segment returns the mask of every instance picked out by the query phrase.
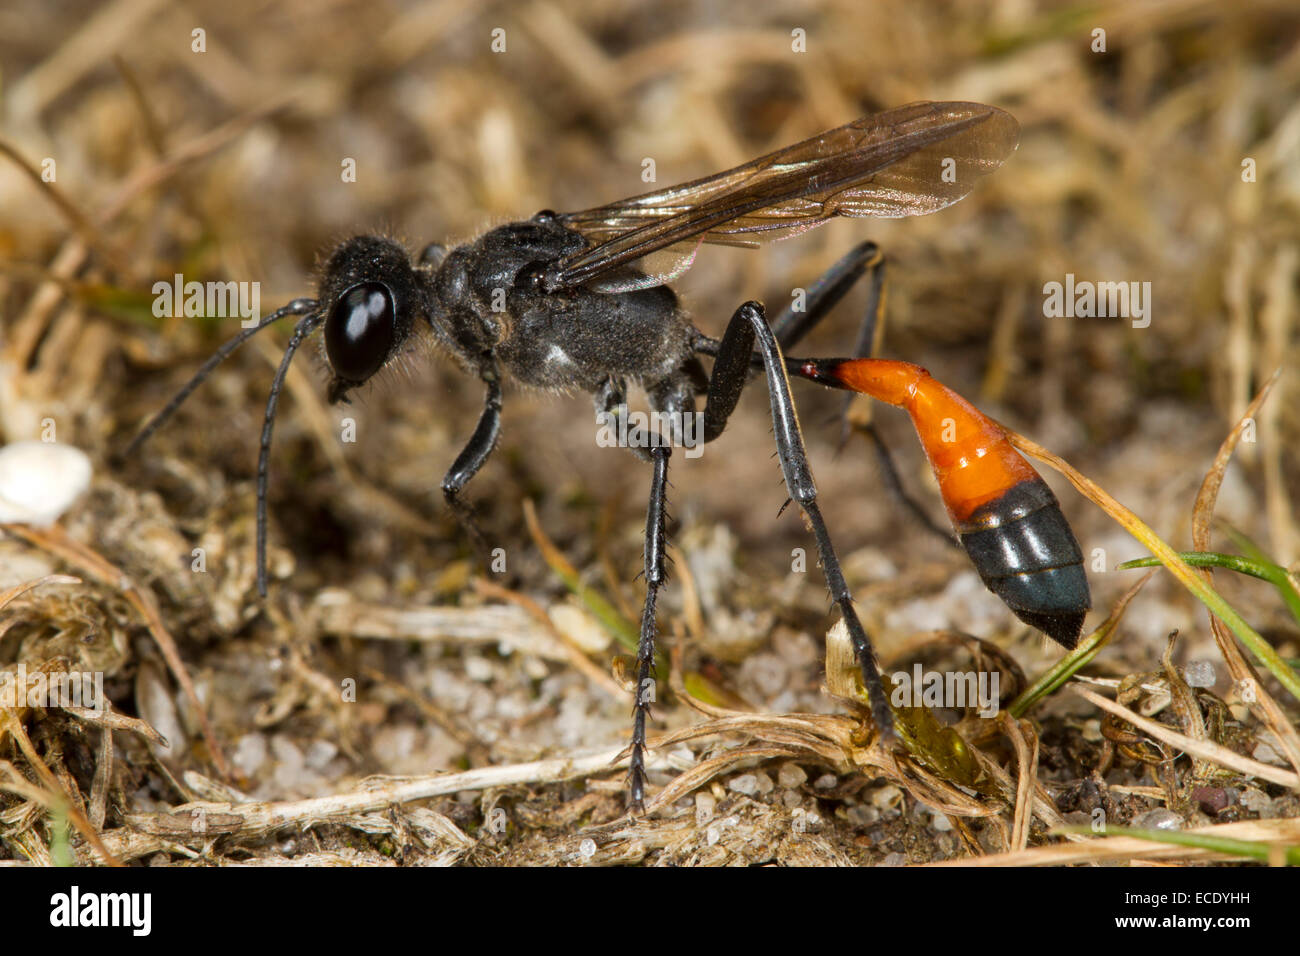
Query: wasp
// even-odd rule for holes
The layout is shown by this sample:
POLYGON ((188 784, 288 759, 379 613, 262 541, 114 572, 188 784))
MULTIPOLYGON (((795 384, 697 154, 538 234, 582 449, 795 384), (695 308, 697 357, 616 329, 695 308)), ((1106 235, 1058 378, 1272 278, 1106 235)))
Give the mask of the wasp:
MULTIPOLYGON (((895 727, 870 639, 857 614, 818 501, 790 386, 790 376, 874 396, 910 411, 959 537, 984 581, 1020 618, 1067 647, 1075 646, 1090 599, 1079 546, 1052 492, 993 422, 915 365, 873 358, 803 359, 784 355, 882 258, 873 242, 860 243, 810 288, 802 312, 788 306, 770 322, 761 303, 749 300, 736 309, 719 340, 698 330, 670 286, 707 243, 747 247, 800 234, 837 216, 894 218, 934 213, 959 200, 1016 150, 1020 126, 1005 110, 970 102, 921 102, 870 115, 721 173, 579 212, 540 211, 530 219, 501 225, 454 249, 432 243, 414 256, 394 239, 366 234, 342 242, 327 259, 315 297, 296 299, 223 345, 134 439, 133 450, 167 420, 214 368, 250 336, 287 316, 299 317, 271 385, 261 436, 257 476, 257 576, 259 591, 266 595, 267 482, 273 428, 281 389, 295 351, 320 330, 331 402, 341 402, 425 338, 484 386, 482 416, 440 484, 445 500, 472 535, 477 533, 463 490, 496 448, 501 434, 503 387, 509 382, 544 389, 589 392, 602 420, 626 424, 628 385, 642 388, 657 421, 678 422, 702 413, 701 441, 708 444, 721 436, 748 380, 761 373, 769 395, 777 451, 789 499, 802 511, 815 541, 826 584, 851 637, 878 732, 892 739, 895 727)), ((652 468, 644 548, 645 597, 640 627, 629 776, 629 802, 643 807, 647 718, 655 689, 656 599, 665 582, 667 476, 671 450, 684 436, 672 428, 628 443, 652 468)))

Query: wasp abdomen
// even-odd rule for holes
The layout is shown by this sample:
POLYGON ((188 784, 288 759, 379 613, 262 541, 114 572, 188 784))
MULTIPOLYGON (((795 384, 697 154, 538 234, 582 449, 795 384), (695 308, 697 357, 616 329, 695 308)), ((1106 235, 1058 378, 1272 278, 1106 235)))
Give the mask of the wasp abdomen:
POLYGON ((1042 631, 1068 649, 1076 646, 1086 613, 1091 606, 1089 589, 1082 563, 1082 552, 1053 492, 1040 477, 1017 483, 1002 495, 977 508, 957 526, 961 541, 986 586, 1006 603, 1021 620, 1042 631))
POLYGON ((864 393, 908 410, 936 478, 952 523, 983 581, 1020 619, 1070 649, 1077 644, 1084 618, 1091 605, 1081 550, 1050 488, 1014 447, 1000 426, 919 366, 888 359, 806 360, 799 373, 818 382, 864 393))

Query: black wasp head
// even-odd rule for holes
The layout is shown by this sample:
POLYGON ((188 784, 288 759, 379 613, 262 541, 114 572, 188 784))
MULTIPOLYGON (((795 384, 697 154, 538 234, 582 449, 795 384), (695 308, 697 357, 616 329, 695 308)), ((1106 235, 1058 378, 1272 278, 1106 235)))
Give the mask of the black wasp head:
POLYGON ((393 357, 410 334, 415 317, 427 313, 424 296, 406 250, 392 239, 364 235, 343 242, 329 257, 321 283, 319 298, 325 313, 323 344, 333 377, 329 387, 329 398, 332 403, 343 399, 348 391, 368 381, 393 357))
POLYGON ((300 316, 271 385, 263 425, 258 461, 257 506, 257 585, 263 597, 267 592, 267 494, 271 437, 280 394, 293 357, 306 338, 324 324, 325 351, 333 376, 328 390, 331 403, 343 399, 349 390, 366 382, 400 351, 418 317, 430 318, 429 300, 404 248, 393 240, 363 235, 344 242, 330 256, 321 279, 319 299, 296 299, 229 340, 199 369, 166 406, 148 421, 127 449, 128 456, 169 419, 219 363, 253 335, 289 315, 300 316))

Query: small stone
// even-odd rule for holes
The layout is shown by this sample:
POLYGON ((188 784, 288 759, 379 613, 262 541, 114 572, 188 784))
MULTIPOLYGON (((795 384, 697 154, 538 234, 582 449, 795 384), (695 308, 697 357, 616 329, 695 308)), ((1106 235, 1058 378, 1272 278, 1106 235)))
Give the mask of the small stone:
POLYGON ((872 792, 869 799, 874 806, 883 811, 895 808, 901 803, 903 795, 900 788, 891 784, 879 788, 872 792))
POLYGON ((403 723, 382 727, 376 732, 371 744, 371 752, 386 772, 393 773, 403 772, 418 749, 420 735, 417 728, 410 724, 403 723))
POLYGON ((748 681, 755 685, 763 696, 770 698, 780 693, 789 683, 789 669, 785 661, 779 656, 769 653, 752 654, 741 664, 739 679, 743 682, 748 681))
POLYGON ((47 526, 54 523, 89 487, 92 471, 90 460, 84 452, 72 446, 55 442, 33 441, 18 441, 0 448, 0 523, 24 523, 37 526, 47 526))
POLYGON ((304 783, 303 771, 305 762, 302 752, 287 735, 277 734, 270 739, 271 756, 276 763, 273 775, 277 787, 283 791, 292 791, 304 783))
POLYGON ((778 628, 772 639, 773 650, 793 669, 799 669, 820 661, 822 653, 819 643, 814 641, 809 635, 801 631, 793 631, 783 628, 778 628))
POLYGON ((148 665, 141 667, 136 678, 136 700, 140 715, 145 720, 166 739, 167 744, 151 744, 156 752, 165 757, 169 757, 185 746, 186 737, 174 699, 167 684, 156 667, 148 665))
POLYGON ((485 658, 472 656, 465 659, 464 663, 466 676, 473 681, 484 683, 491 681, 493 677, 493 670, 491 665, 485 658))
POLYGON ((895 852, 890 852, 877 866, 883 867, 897 867, 906 865, 906 859, 903 853, 895 852))
POLYGON ((1286 764, 1280 753, 1271 745, 1265 742, 1261 742, 1255 748, 1252 755, 1254 759, 1260 762, 1282 766, 1286 764))
POLYGON ((803 785, 808 779, 805 771, 796 763, 788 762, 781 765, 778 774, 778 784, 787 789, 795 789, 803 785))
POLYGON ((595 857, 597 849, 595 841, 590 838, 584 838, 579 845, 579 855, 585 860, 589 860, 595 857))
POLYGON ((989 826, 980 830, 977 837, 977 841, 980 846, 986 853, 991 854, 1002 852, 1006 848, 1003 844, 999 834, 993 827, 989 826))
POLYGON ((1166 808, 1159 808, 1140 815, 1134 822, 1134 828, 1156 830, 1181 830, 1184 825, 1182 818, 1166 808))
POLYGON ((881 813, 876 807, 859 804, 848 807, 844 814, 848 822, 856 826, 867 827, 879 821, 881 813))
POLYGON ((949 817, 945 814, 937 810, 933 811, 932 828, 939 832, 948 832, 953 829, 953 825, 949 817))
POLYGON ((837 775, 827 773, 819 777, 814 784, 814 789, 819 790, 826 791, 834 789, 839 783, 837 775))
POLYGON ((775 788, 775 784, 771 778, 767 773, 760 771, 755 774, 756 788, 758 793, 764 795, 770 794, 775 788))
POLYGON ((309 747, 305 759, 307 766, 314 770, 323 771, 338 753, 338 747, 330 741, 317 739, 309 747))
POLYGON ((1208 660, 1189 661, 1184 670, 1184 678, 1189 687, 1198 688, 1209 688, 1214 686, 1217 680, 1217 676, 1213 662, 1208 660))
POLYGON ((1216 815, 1232 803, 1228 793, 1223 787, 1199 787, 1192 790, 1191 798, 1206 815, 1216 815))
POLYGON ((1085 721, 1082 727, 1082 735, 1085 740, 1091 742, 1100 742, 1103 738, 1101 731, 1101 723, 1099 719, 1093 718, 1085 721))
POLYGON ((1273 800, 1266 794, 1255 788, 1247 788, 1241 795, 1240 802, 1248 810, 1257 814, 1262 817, 1266 817, 1271 813, 1273 806, 1273 800))
POLYGON ((244 776, 252 778, 265 762, 268 754, 268 746, 265 736, 259 733, 250 733, 242 736, 237 742, 231 757, 233 764, 244 776))
POLYGON ((754 796, 758 791, 759 787, 757 779, 754 774, 744 774, 730 780, 727 787, 734 792, 740 793, 747 796, 754 796))
POLYGON ((712 820, 716 809, 716 799, 708 792, 698 792, 695 796, 695 817, 697 825, 703 825, 712 820))
POLYGON ((513 695, 505 695, 497 699, 495 715, 508 723, 521 721, 529 712, 529 703, 520 697, 513 695))
POLYGON ((588 653, 600 653, 608 647, 612 639, 609 633, 581 608, 570 604, 558 604, 551 607, 547 613, 555 627, 568 638, 588 653))

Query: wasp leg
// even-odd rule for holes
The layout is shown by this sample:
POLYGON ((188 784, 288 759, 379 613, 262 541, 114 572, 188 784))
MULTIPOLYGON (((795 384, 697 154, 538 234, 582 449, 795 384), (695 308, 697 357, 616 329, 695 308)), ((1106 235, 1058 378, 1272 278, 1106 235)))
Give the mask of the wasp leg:
MULTIPOLYGON (((867 301, 852 354, 855 359, 873 356, 878 352, 884 329, 886 258, 874 242, 865 242, 856 247, 834 265, 809 288, 805 313, 794 313, 788 305, 774 324, 774 332, 783 348, 788 348, 801 338, 846 294, 850 287, 864 275, 870 276, 867 301)), ((888 493, 903 504, 922 527, 954 548, 959 546, 949 531, 934 521, 924 507, 906 491, 892 455, 872 420, 856 426, 871 442, 876 453, 881 479, 888 493)), ((846 443, 852 429, 848 415, 854 396, 846 395, 841 408, 841 448, 846 443)))
POLYGON ((653 459, 646 449, 652 444, 648 433, 643 433, 639 427, 632 428, 625 424, 628 414, 625 379, 609 376, 602 380, 594 395, 594 403, 597 416, 597 425, 612 429, 622 445, 641 461, 649 462, 653 459))
MULTIPOLYGON (((800 310, 795 310, 793 301, 783 309, 772 322, 772 330, 782 350, 793 347, 824 318, 869 270, 872 274, 873 299, 879 300, 884 278, 884 257, 876 243, 865 241, 857 245, 834 264, 808 288, 800 310)), ((875 320, 878 309, 868 308, 863 326, 859 332, 857 349, 871 349, 874 337, 875 320)))
POLYGON ((781 348, 766 321, 762 305, 749 301, 735 311, 716 353, 707 397, 703 430, 705 443, 720 436, 748 378, 750 357, 757 343, 766 376, 778 454, 789 496, 803 511, 814 534, 826 583, 845 623, 868 691, 873 718, 878 730, 886 737, 894 737, 894 725, 872 644, 856 612, 824 519, 816 502, 817 493, 805 451, 781 348))
POLYGON ((631 809, 638 813, 644 811, 645 781, 645 730, 651 706, 655 701, 655 650, 656 628, 655 612, 658 592, 665 581, 667 472, 671 449, 663 444, 650 448, 648 454, 654 464, 645 531, 644 568, 646 591, 638 642, 633 731, 628 779, 631 809))
POLYGON ((486 381, 487 387, 484 408, 474 432, 442 480, 441 487, 445 501, 480 553, 487 555, 486 541, 475 519, 472 505, 460 497, 460 493, 488 459, 495 448, 500 434, 502 406, 502 394, 500 384, 494 377, 486 381))
MULTIPOLYGON (((773 323, 773 332, 783 350, 794 346, 829 313, 864 275, 870 276, 867 302, 852 354, 856 358, 868 357, 877 353, 884 326, 886 259, 876 243, 867 241, 857 245, 833 265, 808 288, 802 310, 796 311, 793 302, 784 308, 773 323)), ((872 421, 857 426, 873 444, 883 484, 888 493, 903 504, 921 526, 951 547, 960 547, 951 533, 932 519, 926 509, 906 491, 890 451, 872 421)), ((855 397, 845 396, 841 412, 841 447, 846 443, 851 430, 847 414, 855 397)), ((696 348, 704 354, 716 355, 719 343, 701 336, 696 348)), ((751 371, 762 370, 762 356, 753 355, 750 362, 751 371)), ((786 367, 796 372, 802 360, 786 357, 786 367)))

